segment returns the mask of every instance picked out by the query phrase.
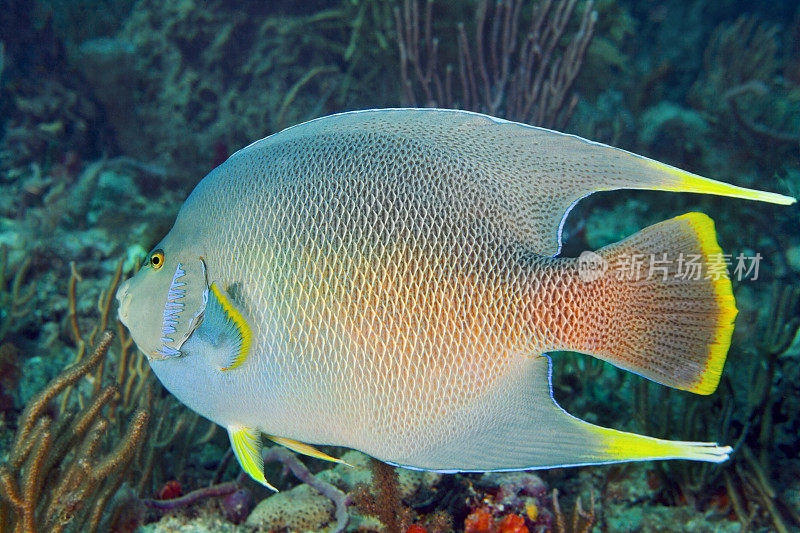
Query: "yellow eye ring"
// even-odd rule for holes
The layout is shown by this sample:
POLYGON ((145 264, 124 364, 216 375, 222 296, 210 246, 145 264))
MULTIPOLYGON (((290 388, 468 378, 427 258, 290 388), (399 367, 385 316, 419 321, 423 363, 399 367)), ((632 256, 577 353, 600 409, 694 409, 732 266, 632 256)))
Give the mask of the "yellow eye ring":
POLYGON ((151 255, 149 262, 151 267, 155 270, 160 270, 164 263, 164 255, 163 251, 159 249, 159 250, 154 251, 151 255))

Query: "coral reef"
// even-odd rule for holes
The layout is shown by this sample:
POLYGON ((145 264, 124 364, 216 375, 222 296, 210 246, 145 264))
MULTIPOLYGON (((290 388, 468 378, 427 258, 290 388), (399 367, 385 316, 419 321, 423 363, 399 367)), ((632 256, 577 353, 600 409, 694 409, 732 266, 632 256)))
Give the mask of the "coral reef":
MULTIPOLYGON (((110 332, 102 333, 109 325, 113 296, 122 274, 122 265, 120 261, 107 287, 101 292, 97 304, 97 317, 87 329, 78 306, 80 277, 73 266, 68 289, 68 330, 74 345, 72 358, 74 363, 28 400, 25 409, 16 420, 17 430, 0 470, 0 531, 61 531, 134 530, 144 519, 144 503, 138 495, 151 489, 150 482, 156 483, 171 470, 162 463, 177 463, 163 448, 182 439, 187 443, 198 439, 195 428, 198 417, 181 408, 180 412, 173 414, 169 408, 176 401, 170 397, 154 393, 154 381, 141 353, 131 353, 132 342, 118 321, 119 345, 111 357, 112 337, 110 332), (151 412, 161 413, 154 428, 150 428, 151 412), (169 426, 170 439, 162 437, 164 423, 169 426), (154 464, 159 466, 157 476, 151 475, 154 464)), ((0 350, 6 365, 10 359, 8 344, 0 350)))
POLYGON ((3 502, 0 508, 0 526, 12 528, 16 531, 98 531, 107 504, 121 484, 125 473, 137 453, 145 435, 149 415, 146 409, 136 411, 127 430, 110 450, 103 452, 103 441, 110 423, 102 414, 104 409, 117 403, 118 388, 111 384, 96 392, 89 403, 78 414, 63 410, 54 416, 50 412, 51 402, 64 392, 68 396, 75 385, 101 364, 111 346, 112 336, 107 332, 99 341, 93 354, 57 377, 42 391, 28 403, 18 422, 18 430, 7 461, 0 466, 0 494, 3 502))
POLYGON ((332 502, 308 485, 303 484, 282 492, 262 501, 249 516, 246 523, 251 526, 259 527, 265 530, 312 531, 322 530, 333 519, 334 507, 332 502))
POLYGON ((739 360, 723 379, 724 394, 717 398, 683 398, 667 400, 669 393, 658 391, 645 382, 638 383, 636 418, 648 432, 661 435, 676 435, 676 431, 685 438, 708 437, 711 429, 713 440, 735 443, 735 453, 728 463, 715 465, 684 462, 656 463, 646 482, 657 491, 653 498, 670 506, 686 506, 702 510, 711 518, 737 521, 742 529, 771 527, 778 531, 789 531, 800 526, 800 514, 787 503, 786 498, 774 485, 777 479, 793 480, 798 470, 792 463, 796 448, 794 435, 800 421, 791 409, 797 396, 795 372, 787 368, 790 359, 785 356, 793 344, 800 324, 799 290, 791 285, 773 291, 768 324, 764 324, 762 338, 757 344, 757 355, 748 356, 749 362, 739 360))
POLYGON ((12 343, 4 343, 0 345, 0 417, 4 417, 8 413, 13 413, 15 409, 16 405, 14 394, 19 376, 19 354, 17 349, 12 343))
POLYGON ((690 99, 707 113, 717 135, 736 140, 739 147, 748 150, 751 161, 774 165, 791 152, 796 154, 800 143, 800 115, 797 111, 798 96, 788 92, 786 85, 775 79, 780 66, 778 58, 778 42, 779 30, 777 26, 761 22, 755 17, 741 16, 732 24, 721 25, 716 29, 704 54, 705 69, 690 93, 690 99))
POLYGON ((25 284, 30 264, 30 257, 22 258, 19 263, 10 264, 8 248, 5 243, 0 243, 0 345, 6 340, 9 333, 18 328, 18 322, 30 314, 31 310, 29 306, 34 294, 35 287, 31 284, 25 284))
POLYGON ((473 494, 470 503, 471 513, 464 519, 464 531, 470 533, 512 533, 532 531, 550 531, 553 526, 553 515, 549 509, 547 489, 544 482, 535 474, 524 472, 516 472, 507 474, 485 474, 473 485, 482 490, 473 494))
MULTIPOLYGON (((239 147, 289 125, 342 108, 355 97, 366 98, 375 91, 362 77, 378 83, 377 75, 366 72, 357 83, 354 74, 376 67, 373 57, 368 63, 359 44, 374 34, 363 25, 380 22, 380 4, 350 4, 309 15, 296 10, 273 10, 256 2, 236 6, 217 0, 207 5, 189 1, 176 4, 151 1, 137 2, 117 35, 82 43, 76 53, 76 63, 84 74, 97 99, 104 104, 117 142, 123 153, 158 163, 170 169, 168 179, 184 191, 212 168, 220 151, 227 155, 239 147), (350 32, 342 31, 342 26, 351 26, 350 32)), ((380 46, 371 49, 374 57, 380 46)))
MULTIPOLYGON (((452 485, 445 483, 446 475, 393 468, 352 450, 341 456, 346 463, 314 474, 290 451, 278 446, 264 450, 266 463, 277 462, 289 468, 302 483, 265 498, 251 512, 244 523, 245 530, 301 532, 308 531, 354 531, 436 533, 463 529, 475 533, 518 533, 556 531, 589 531, 596 520, 593 492, 589 496, 589 508, 584 510, 580 498, 575 498, 574 512, 568 516, 559 507, 557 491, 551 494, 541 479, 532 473, 490 474, 476 476, 474 482, 452 485), (457 518, 448 512, 448 508, 454 510, 457 518)), ((240 475, 237 480, 210 486, 171 500, 144 499, 144 504, 152 508, 178 511, 216 498, 234 496, 246 481, 246 476, 240 475)), ((198 515, 196 511, 167 515, 146 530, 161 531, 174 527, 189 530, 214 530, 207 522, 212 515, 198 515)))

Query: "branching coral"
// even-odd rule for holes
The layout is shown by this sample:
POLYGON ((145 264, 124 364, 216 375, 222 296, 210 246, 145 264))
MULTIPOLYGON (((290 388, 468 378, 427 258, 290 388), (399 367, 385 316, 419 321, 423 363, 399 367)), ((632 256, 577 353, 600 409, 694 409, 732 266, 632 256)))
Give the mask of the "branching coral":
POLYGON ((354 503, 363 513, 378 518, 388 531, 406 530, 411 524, 410 510, 404 506, 401 500, 398 475, 394 467, 373 458, 369 462, 372 473, 372 483, 358 485, 354 492, 354 503))
POLYGON ((31 308, 30 303, 34 297, 35 286, 28 282, 27 276, 30 264, 30 258, 26 257, 17 264, 12 265, 8 253, 8 248, 4 245, 0 245, 0 415, 12 410, 15 404, 14 393, 17 387, 20 373, 20 361, 17 348, 10 342, 5 342, 9 335, 17 330, 22 320, 30 314, 31 308))
POLYGON ((145 408, 136 411, 125 433, 110 450, 104 449, 104 439, 108 431, 109 421, 103 414, 106 407, 119 401, 115 384, 100 389, 77 415, 68 411, 53 412, 52 403, 60 394, 68 394, 84 378, 101 365, 112 343, 112 334, 106 333, 102 337, 92 355, 61 373, 28 403, 18 422, 18 430, 7 461, 0 466, 0 529, 17 532, 97 531, 107 503, 120 486, 145 436, 149 414, 145 408))
POLYGON ((559 2, 545 0, 534 4, 527 31, 520 29, 522 0, 498 1, 492 11, 487 0, 479 1, 475 19, 475 39, 470 41, 463 24, 458 25, 458 87, 454 87, 452 66, 447 65, 442 73, 438 64, 440 40, 432 35, 432 0, 426 0, 423 19, 417 0, 406 0, 403 10, 395 9, 404 105, 438 107, 458 107, 537 125, 562 129, 569 121, 578 99, 573 92, 573 86, 582 65, 586 50, 593 37, 596 20, 592 2, 587 2, 577 32, 566 38, 578 0, 559 2))
POLYGON ((766 511, 777 531, 783 532, 791 530, 786 522, 793 522, 793 527, 800 527, 800 515, 783 502, 783 498, 774 486, 776 459, 775 455, 777 427, 774 417, 779 411, 777 405, 785 399, 781 394, 775 395, 773 390, 781 358, 791 346, 800 328, 800 287, 788 285, 782 287, 774 285, 769 321, 761 339, 757 344, 764 358, 764 364, 758 366, 753 375, 751 386, 747 388, 747 420, 738 448, 738 458, 726 468, 724 479, 728 496, 743 527, 747 527, 759 510, 766 511))
POLYGON ((787 88, 777 75, 780 68, 778 48, 779 27, 759 22, 755 17, 742 16, 731 24, 720 25, 715 31, 705 52, 703 74, 693 86, 690 98, 695 105, 706 113, 719 134, 728 139, 733 138, 758 161, 774 157, 782 150, 796 150, 800 143, 800 116, 797 112, 797 104, 786 96, 787 88))
POLYGON ((587 533, 591 531, 596 522, 594 493, 590 491, 590 503, 588 509, 584 510, 580 496, 576 499, 571 522, 571 527, 567 529, 567 522, 559 504, 558 495, 558 490, 554 489, 552 495, 552 503, 555 519, 555 530, 559 533, 587 533))
POLYGON ((30 308, 26 306, 33 298, 35 287, 31 284, 25 285, 30 264, 30 259, 26 258, 17 264, 10 264, 7 245, 0 245, 0 345, 13 329, 18 321, 30 313, 30 308))
MULTIPOLYGON (((152 494, 167 481, 183 474, 188 461, 199 446, 211 441, 216 434, 216 423, 202 421, 200 416, 178 403, 175 398, 158 387, 154 387, 161 392, 153 392, 153 410, 161 414, 152 427, 150 437, 139 459, 138 468, 139 475, 136 483, 137 493, 143 496, 152 494)), ((149 369, 149 365, 144 361, 143 365, 149 369)))
POLYGON ((152 475, 153 466, 164 460, 164 448, 176 441, 196 441, 197 418, 184 409, 170 409, 172 399, 154 392, 154 381, 143 355, 132 351, 133 343, 119 323, 119 350, 114 357, 109 356, 113 335, 109 332, 99 335, 109 325, 114 294, 123 271, 120 262, 107 289, 98 298, 95 323, 86 332, 77 307, 80 277, 73 265, 69 283, 67 324, 75 347, 74 363, 29 401, 19 420, 16 438, 6 461, 0 468, 0 532, 117 530, 124 523, 131 528, 142 521, 144 508, 137 495, 151 490, 150 482, 159 483, 152 475), (154 405, 162 413, 153 438, 145 439, 154 405), (126 480, 138 482, 137 492, 123 484, 126 480))
MULTIPOLYGON (((199 416, 178 403, 176 399, 158 386, 145 357, 136 350, 128 332, 120 322, 115 321, 118 332, 119 344, 118 356, 102 362, 93 374, 94 394, 98 392, 102 383, 111 382, 118 388, 121 400, 110 407, 109 420, 119 435, 123 433, 128 420, 140 406, 147 406, 150 411, 161 413, 149 429, 150 437, 134 460, 138 475, 135 480, 135 492, 140 495, 151 494, 170 477, 181 472, 190 453, 191 446, 206 443, 213 437, 216 426, 212 423, 202 424, 199 416), (165 453, 172 448, 175 453, 165 453)), ((81 279, 73 264, 68 289, 68 319, 71 334, 76 345, 76 361, 82 360, 86 346, 92 345, 97 334, 109 325, 113 297, 123 273, 121 261, 115 269, 108 287, 99 294, 96 310, 98 321, 86 333, 82 331, 79 324, 77 307, 77 287, 81 279)), ((79 404, 87 401, 81 396, 77 396, 79 404)), ((61 408, 65 408, 66 397, 61 408)))

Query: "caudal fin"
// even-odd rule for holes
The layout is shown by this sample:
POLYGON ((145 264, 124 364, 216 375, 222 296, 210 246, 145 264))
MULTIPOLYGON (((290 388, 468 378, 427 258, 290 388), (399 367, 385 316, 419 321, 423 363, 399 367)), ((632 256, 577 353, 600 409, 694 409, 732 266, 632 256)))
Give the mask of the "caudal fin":
POLYGON ((581 289, 592 309, 586 312, 588 332, 568 348, 589 354, 668 386, 701 394, 711 394, 717 387, 729 347, 737 312, 722 252, 716 241, 713 221, 702 213, 689 213, 652 226, 618 243, 605 247, 597 252, 602 276, 596 270, 587 272, 585 261, 578 264, 581 289))

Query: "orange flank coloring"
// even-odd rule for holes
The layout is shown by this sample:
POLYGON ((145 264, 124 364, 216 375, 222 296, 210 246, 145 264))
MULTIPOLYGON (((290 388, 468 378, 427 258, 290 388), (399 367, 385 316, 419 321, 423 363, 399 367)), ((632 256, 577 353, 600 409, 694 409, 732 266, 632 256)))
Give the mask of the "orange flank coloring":
POLYGON ((367 255, 362 248, 330 250, 309 246, 303 250, 305 271, 299 287, 308 287, 311 304, 294 315, 304 317, 298 324, 304 329, 324 327, 330 328, 325 340, 337 342, 337 355, 348 359, 346 364, 364 372, 359 382, 372 384, 373 389, 348 388, 355 405, 371 405, 369 398, 392 396, 396 401, 386 407, 392 412, 411 410, 416 405, 425 405, 429 417, 445 416, 490 388, 506 373, 509 366, 522 353, 532 354, 530 330, 527 322, 524 272, 508 258, 495 260, 495 268, 486 268, 487 261, 480 256, 487 250, 475 248, 471 261, 453 261, 447 251, 397 244, 393 246, 374 247, 367 255))

